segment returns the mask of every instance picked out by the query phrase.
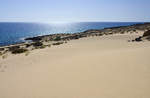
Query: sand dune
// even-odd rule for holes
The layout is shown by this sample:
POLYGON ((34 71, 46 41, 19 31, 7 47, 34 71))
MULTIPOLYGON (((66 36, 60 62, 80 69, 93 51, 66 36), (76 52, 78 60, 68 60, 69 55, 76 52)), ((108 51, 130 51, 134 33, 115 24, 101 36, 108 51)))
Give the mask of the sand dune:
POLYGON ((65 44, 58 46, 54 46, 50 48, 35 50, 31 52, 27 57, 25 54, 17 55, 11 55, 5 59, 0 59, 0 98, 149 98, 150 96, 150 51, 150 42, 147 41, 143 42, 128 42, 128 40, 132 40, 138 36, 133 34, 131 35, 127 34, 121 35, 112 35, 106 36, 85 38, 77 40, 73 40, 65 44))

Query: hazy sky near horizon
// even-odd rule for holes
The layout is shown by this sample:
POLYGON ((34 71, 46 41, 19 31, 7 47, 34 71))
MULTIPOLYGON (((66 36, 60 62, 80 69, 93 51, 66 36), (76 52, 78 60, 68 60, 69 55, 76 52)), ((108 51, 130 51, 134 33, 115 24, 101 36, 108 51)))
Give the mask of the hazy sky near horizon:
POLYGON ((150 8, 149 3, 150 5, 150 0, 0 0, 0 21, 3 22, 70 22, 89 21, 126 21, 124 22, 131 21, 143 21, 150 22, 150 8))

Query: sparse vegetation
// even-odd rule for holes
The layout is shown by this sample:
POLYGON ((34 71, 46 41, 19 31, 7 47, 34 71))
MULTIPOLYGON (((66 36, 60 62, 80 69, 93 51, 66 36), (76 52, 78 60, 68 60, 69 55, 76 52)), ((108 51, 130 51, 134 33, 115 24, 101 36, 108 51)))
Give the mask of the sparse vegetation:
POLYGON ((51 47, 51 44, 45 46, 50 47, 51 47))
POLYGON ((31 44, 35 47, 38 47, 43 46, 43 43, 41 42, 36 42, 34 43, 31 44))
POLYGON ((5 55, 2 56, 2 59, 6 59, 7 57, 6 53, 5 55))
POLYGON ((57 42, 53 43, 53 45, 59 45, 65 43, 63 42, 57 42))
POLYGON ((31 45, 32 44, 26 44, 26 48, 29 48, 31 45))
POLYGON ((19 46, 12 46, 8 48, 10 50, 8 51, 13 51, 19 49, 21 47, 19 46))
POLYGON ((28 51, 29 50, 24 48, 20 48, 18 49, 14 49, 12 52, 11 50, 12 54, 19 54, 24 53, 28 51))
POLYGON ((46 47, 42 42, 36 42, 34 43, 31 44, 36 48, 34 49, 42 49, 46 47))
POLYGON ((0 56, 2 56, 2 52, 0 52, 0 56))
POLYGON ((42 49, 46 48, 46 45, 43 45, 38 48, 42 49))
POLYGON ((30 52, 28 50, 25 54, 25 56, 28 56, 30 52))
POLYGON ((55 41, 60 41, 61 40, 61 36, 57 36, 54 40, 55 41))

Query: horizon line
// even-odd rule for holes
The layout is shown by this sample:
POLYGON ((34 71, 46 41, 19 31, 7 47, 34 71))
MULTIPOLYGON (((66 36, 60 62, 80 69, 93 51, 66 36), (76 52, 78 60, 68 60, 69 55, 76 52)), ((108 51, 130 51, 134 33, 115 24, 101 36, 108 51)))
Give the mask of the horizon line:
POLYGON ((110 22, 119 22, 117 23, 121 22, 119 23, 124 22, 125 23, 130 22, 135 23, 133 22, 138 23, 138 22, 141 23, 150 23, 150 21, 70 21, 71 22, 67 21, 58 21, 44 22, 30 21, 0 21, 0 23, 43 23, 47 24, 52 23, 59 23, 57 24, 62 23, 82 23, 86 22, 84 23, 89 22, 100 22, 104 23, 105 22, 105 23, 110 22))

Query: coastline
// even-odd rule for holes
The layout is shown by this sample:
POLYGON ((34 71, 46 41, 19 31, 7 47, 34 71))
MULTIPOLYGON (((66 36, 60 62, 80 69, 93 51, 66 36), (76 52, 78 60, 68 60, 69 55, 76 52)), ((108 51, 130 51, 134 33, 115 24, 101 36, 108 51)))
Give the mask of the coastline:
POLYGON ((129 26, 123 26, 107 28, 97 30, 93 29, 78 33, 74 33, 70 34, 71 33, 65 34, 67 33, 63 34, 54 34, 39 36, 27 38, 24 39, 27 41, 22 43, 16 44, 5 46, 1 46, 0 49, 0 54, 1 56, 6 54, 7 53, 17 54, 24 53, 28 51, 30 51, 36 49, 42 49, 47 47, 51 47, 53 45, 59 45, 65 43, 66 43, 71 40, 74 40, 87 37, 96 36, 110 35, 115 34, 123 34, 130 33, 128 34, 136 33, 140 33, 142 37, 142 34, 150 28, 150 23, 144 23, 142 24, 137 24, 129 26), (29 41, 31 42, 28 42, 29 41))
MULTIPOLYGON (((44 37, 39 41, 35 41, 31 43, 20 44, 19 46, 10 46, 9 48, 10 50, 0 58, 0 97, 3 98, 75 98, 73 97, 82 98, 121 98, 135 98, 139 97, 150 98, 150 84, 150 66, 149 68, 150 63, 149 61, 150 55, 149 51, 150 49, 150 41, 143 41, 135 42, 139 36, 145 36, 150 35, 150 33, 144 33, 148 27, 142 25, 140 30, 131 29, 132 32, 124 33, 125 34, 120 33, 120 28, 116 30, 116 28, 110 31, 110 29, 106 29, 107 33, 98 37, 97 34, 102 34, 95 30, 90 34, 91 30, 84 33, 91 36, 79 38, 78 40, 69 39, 71 40, 67 40, 51 41, 46 42, 44 37), (12 54, 10 51, 14 51, 19 55, 12 54), (43 47, 43 45, 48 45, 50 46, 43 47), (19 49, 28 49, 28 51, 24 50, 19 49), (146 27, 145 29, 142 27, 146 27), (112 32, 116 32, 115 34, 112 32)), ((129 27, 125 27, 126 30, 129 30, 129 27)), ((69 36, 69 38, 75 38, 69 36)))

